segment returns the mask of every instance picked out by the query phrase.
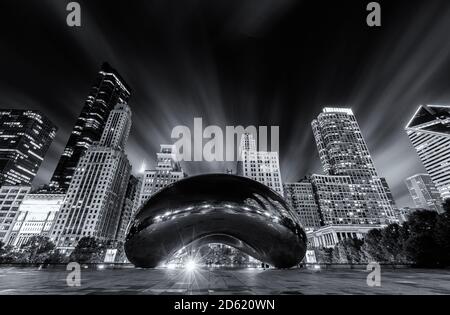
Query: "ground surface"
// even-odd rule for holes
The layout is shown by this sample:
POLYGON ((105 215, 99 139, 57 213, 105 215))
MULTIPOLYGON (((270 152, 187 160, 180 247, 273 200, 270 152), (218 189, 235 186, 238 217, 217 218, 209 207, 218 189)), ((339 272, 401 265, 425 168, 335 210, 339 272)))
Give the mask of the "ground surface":
POLYGON ((197 270, 192 273, 177 269, 173 270, 163 269, 110 269, 98 270, 91 268, 81 270, 81 287, 69 287, 65 281, 70 272, 62 268, 37 270, 39 268, 0 267, 0 294, 159 294, 316 294, 450 294, 450 270, 394 269, 381 270, 381 287, 368 287, 366 280, 369 271, 361 270, 308 270, 304 269, 284 270, 258 270, 254 269, 226 270, 217 269, 207 270, 197 270))

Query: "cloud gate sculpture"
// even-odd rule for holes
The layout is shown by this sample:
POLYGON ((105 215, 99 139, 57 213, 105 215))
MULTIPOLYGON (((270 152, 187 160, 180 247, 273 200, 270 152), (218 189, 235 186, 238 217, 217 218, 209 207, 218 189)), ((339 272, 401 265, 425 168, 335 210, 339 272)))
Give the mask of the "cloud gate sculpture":
POLYGON ((282 197, 266 186, 249 178, 225 174, 208 174, 186 178, 168 186, 151 197, 138 211, 129 229, 125 244, 125 252, 130 262, 136 266, 149 268, 158 266, 166 261, 179 250, 188 245, 201 245, 209 243, 222 243, 238 249, 261 261, 279 268, 289 268, 299 263, 305 255, 307 239, 295 213, 286 203, 282 197))

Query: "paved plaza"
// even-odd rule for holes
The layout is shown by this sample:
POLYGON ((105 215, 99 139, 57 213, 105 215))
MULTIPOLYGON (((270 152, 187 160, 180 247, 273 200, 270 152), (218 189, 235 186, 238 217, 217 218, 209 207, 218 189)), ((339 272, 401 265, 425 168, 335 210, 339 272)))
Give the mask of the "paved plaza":
POLYGON ((450 294, 450 270, 404 269, 391 269, 381 270, 381 287, 369 287, 366 282, 368 272, 363 269, 344 269, 316 270, 300 269, 284 270, 236 269, 232 270, 218 269, 201 269, 190 272, 180 269, 108 269, 98 270, 92 267, 81 270, 81 287, 67 287, 66 279, 69 272, 62 268, 41 269, 28 267, 0 267, 0 294, 157 294, 229 294, 233 295, 246 294, 363 294, 450 294))

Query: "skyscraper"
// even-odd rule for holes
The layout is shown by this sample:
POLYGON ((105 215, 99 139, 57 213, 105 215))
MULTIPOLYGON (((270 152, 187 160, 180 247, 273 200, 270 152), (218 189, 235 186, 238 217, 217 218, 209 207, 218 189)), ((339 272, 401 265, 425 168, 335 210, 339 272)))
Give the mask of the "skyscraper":
POLYGON ((370 185, 364 185, 355 183, 351 176, 337 176, 312 174, 311 178, 311 182, 318 201, 320 212, 324 225, 353 224, 357 224, 361 225, 368 224, 373 225, 389 223, 395 221, 396 216, 387 199, 382 199, 378 196, 382 192, 375 192, 375 188, 370 185))
POLYGON ((126 83, 114 69, 105 62, 98 73, 97 78, 86 100, 80 115, 78 118, 50 182, 51 187, 60 189, 65 192, 69 186, 78 163, 81 157, 93 143, 99 141, 111 110, 119 103, 127 103, 130 97, 130 90, 126 83))
POLYGON ((317 146, 324 171, 328 175, 349 175, 357 179, 363 180, 377 175, 374 165, 358 124, 352 110, 348 108, 330 108, 326 107, 312 123, 312 127, 317 146))
POLYGON ((312 230, 320 228, 321 224, 321 218, 320 220, 319 210, 313 190, 312 184, 308 180, 304 180, 299 182, 293 183, 287 183, 283 184, 285 197, 287 202, 291 205, 296 212, 301 222, 303 227, 307 230, 312 230))
POLYGON ((400 223, 402 219, 402 214, 396 203, 389 185, 385 177, 380 177, 381 182, 381 186, 382 185, 388 201, 393 211, 394 215, 400 223))
POLYGON ((59 213, 51 235, 58 247, 64 250, 71 250, 83 236, 95 237, 103 241, 115 240, 119 226, 120 217, 131 169, 128 159, 124 151, 124 147, 131 128, 131 112, 127 104, 118 104, 110 114, 99 143, 91 145, 79 161, 67 192, 65 201, 59 213))
POLYGON ((175 145, 162 144, 159 153, 157 153, 157 167, 153 170, 145 170, 140 180, 139 195, 135 208, 138 208, 146 202, 150 197, 161 189, 185 177, 186 175, 180 165, 179 161, 177 161, 175 145))
POLYGON ((35 177, 47 151, 55 137, 57 128, 51 121, 38 111, 30 110, 7 109, 5 110, 0 110, 0 185, 30 185, 35 177))
POLYGON ((417 152, 423 164, 443 199, 450 198, 450 105, 421 105, 416 111, 411 119, 406 126, 405 129, 410 140, 417 152))
POLYGON ((134 213, 135 208, 136 200, 138 196, 138 185, 139 181, 137 177, 131 175, 128 182, 124 200, 122 207, 121 213, 118 230, 117 231, 116 240, 121 242, 125 241, 127 229, 130 222, 134 213))
POLYGON ((30 186, 1 186, 0 189, 0 241, 6 244, 10 243, 9 242, 10 236, 14 222, 18 215, 19 206, 20 206, 24 198, 31 188, 30 186))
POLYGON ((330 108, 326 107, 311 124, 325 175, 312 175, 312 182, 318 197, 319 207, 325 224, 382 224, 391 222, 396 220, 395 213, 386 191, 383 183, 378 175, 356 119, 351 109, 345 108, 330 108))
POLYGON ((278 152, 257 151, 256 141, 251 133, 244 133, 241 138, 240 142, 239 153, 240 160, 237 165, 237 173, 238 175, 250 178, 264 184, 283 196, 284 194, 279 164, 278 152))
POLYGON ((410 177, 405 180, 407 186, 414 203, 417 208, 432 210, 442 213, 444 208, 442 207, 443 201, 431 178, 428 174, 417 174, 410 177))

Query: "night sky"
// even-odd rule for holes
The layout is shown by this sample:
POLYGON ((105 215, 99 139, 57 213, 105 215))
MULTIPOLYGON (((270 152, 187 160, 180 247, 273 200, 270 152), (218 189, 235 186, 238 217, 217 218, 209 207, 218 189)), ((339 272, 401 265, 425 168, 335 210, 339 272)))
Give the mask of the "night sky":
MULTIPOLYGON (((170 137, 172 128, 178 124, 192 126, 194 117, 202 117, 205 125, 276 125, 280 126, 280 156, 283 181, 295 181, 309 173, 322 171, 310 125, 311 120, 326 106, 350 106, 355 113, 380 175, 386 176, 399 206, 412 205, 404 181, 406 177, 424 170, 403 129, 420 103, 450 104, 450 1, 379 1, 382 7, 382 27, 377 29, 369 28, 365 22, 367 14, 365 7, 369 1, 220 0, 98 1, 78 1, 82 8, 82 28, 69 28, 66 24, 67 0, 36 0, 32 1, 2 0, 0 6, 0 108, 41 109, 60 129, 35 182, 37 186, 49 180, 102 61, 107 61, 120 72, 132 89, 132 97, 129 104, 133 112, 133 125, 127 149, 134 173, 138 172, 144 159, 148 169, 152 168, 160 144, 173 142, 170 137)), ((229 165, 223 163, 189 162, 182 165, 189 174, 218 171, 223 172, 229 165)))

